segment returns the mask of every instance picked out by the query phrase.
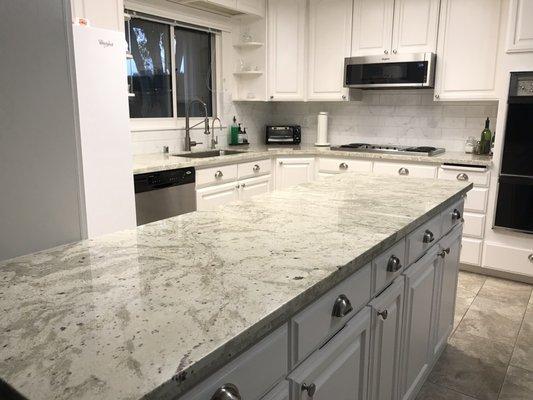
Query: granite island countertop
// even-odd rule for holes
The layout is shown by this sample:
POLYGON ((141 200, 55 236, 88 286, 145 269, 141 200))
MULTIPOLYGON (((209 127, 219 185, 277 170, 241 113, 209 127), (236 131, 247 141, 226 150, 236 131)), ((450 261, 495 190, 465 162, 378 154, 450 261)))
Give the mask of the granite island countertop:
POLYGON ((0 379, 29 400, 54 399, 167 399, 189 389, 243 351, 284 323, 295 313, 370 261, 374 256, 457 200, 473 186, 465 182, 381 176, 358 173, 347 173, 318 182, 313 182, 255 197, 248 201, 231 203, 214 211, 196 212, 149 224, 141 227, 51 249, 0 263, 0 379))
MULTIPOLYGON (((199 168, 227 164, 245 162, 265 158, 281 156, 292 156, 313 157, 317 156, 364 159, 402 162, 415 162, 440 165, 444 163, 488 167, 492 166, 492 160, 491 156, 468 154, 461 152, 447 152, 434 156, 393 154, 389 153, 374 153, 339 151, 332 151, 329 147, 301 146, 278 146, 250 145, 245 148, 239 147, 230 149, 240 151, 240 154, 228 155, 220 157, 198 158, 178 157, 172 154, 156 153, 133 155, 134 174, 147 173, 189 167, 199 168)), ((176 154, 187 155, 187 151, 176 154)), ((197 152, 206 150, 193 150, 197 152)))

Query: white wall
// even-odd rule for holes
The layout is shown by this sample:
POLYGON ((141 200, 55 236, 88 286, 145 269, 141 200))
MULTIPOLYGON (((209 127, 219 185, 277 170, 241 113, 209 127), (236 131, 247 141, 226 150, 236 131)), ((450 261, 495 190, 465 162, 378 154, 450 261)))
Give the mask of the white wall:
POLYGON ((81 239, 83 229, 80 216, 80 190, 78 158, 78 146, 76 136, 75 98, 73 94, 72 71, 70 67, 69 50, 71 35, 71 18, 68 0, 19 0, 0 2, 0 15, 4 16, 0 25, 1 48, 0 75, 0 260, 54 246, 63 243, 81 239))

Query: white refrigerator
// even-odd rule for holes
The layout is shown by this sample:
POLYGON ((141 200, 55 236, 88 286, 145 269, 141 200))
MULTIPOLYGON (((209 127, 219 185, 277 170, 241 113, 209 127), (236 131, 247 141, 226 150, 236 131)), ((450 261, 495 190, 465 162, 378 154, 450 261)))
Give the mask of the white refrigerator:
POLYGON ((75 25, 73 25, 73 38, 79 118, 83 194, 81 201, 85 214, 87 237, 91 238, 99 235, 136 227, 132 148, 129 119, 126 66, 126 44, 124 34, 120 32, 75 25))

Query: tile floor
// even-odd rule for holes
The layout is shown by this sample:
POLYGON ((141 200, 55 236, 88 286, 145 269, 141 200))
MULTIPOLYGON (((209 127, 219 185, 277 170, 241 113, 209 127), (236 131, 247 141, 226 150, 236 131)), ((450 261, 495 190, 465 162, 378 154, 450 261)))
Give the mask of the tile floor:
POLYGON ((460 271, 457 298, 454 329, 447 346, 419 394, 416 400, 533 400, 533 301, 532 292, 533 286, 524 284, 460 271))

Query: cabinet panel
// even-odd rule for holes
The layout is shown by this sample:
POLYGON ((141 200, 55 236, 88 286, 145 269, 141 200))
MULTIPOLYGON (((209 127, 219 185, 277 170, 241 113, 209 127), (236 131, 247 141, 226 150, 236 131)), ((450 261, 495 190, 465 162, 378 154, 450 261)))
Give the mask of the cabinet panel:
POLYGON ((400 275, 407 262, 405 251, 406 249, 406 240, 404 238, 375 258, 372 262, 374 282, 373 294, 377 293, 390 283, 398 276, 400 275))
POLYGON ((268 0, 268 7, 268 84, 270 100, 279 101, 299 101, 304 100, 305 83, 304 78, 305 47, 306 7, 306 0, 268 0))
POLYGON ((331 173, 354 172, 354 171, 361 172, 372 172, 372 161, 364 160, 349 159, 331 158, 319 158, 319 171, 322 172, 331 173))
POLYGON ((394 0, 354 0, 353 17, 352 42, 351 56, 361 56, 387 54, 390 52, 391 48, 393 22, 394 0))
POLYGON ((271 182, 271 175, 266 175, 256 178, 252 178, 241 181, 239 181, 240 188, 239 199, 242 200, 249 200, 253 196, 270 192, 271 182))
POLYGON ((460 258, 460 262, 462 263, 480 266, 481 262, 482 240, 478 239, 470 238, 462 238, 462 246, 460 258))
POLYGON ((460 201, 456 203, 450 207, 441 214, 442 224, 442 234, 444 235, 448 233, 451 229, 462 221, 464 205, 464 201, 460 199, 460 201))
POLYGON ((441 236, 442 222, 441 215, 438 215, 407 236, 408 265, 412 263, 422 256, 430 247, 437 243, 441 236))
POLYGON ((351 40, 352 0, 310 0, 309 5, 309 52, 307 98, 311 100, 347 100, 349 91, 343 87, 344 58, 350 56, 351 40))
POLYGON ((314 180, 314 158, 277 158, 276 183, 276 189, 282 189, 299 184, 309 182, 314 180))
POLYGON ((476 186, 488 186, 490 179, 490 171, 483 169, 479 169, 469 168, 471 169, 463 168, 456 168, 448 166, 443 166, 439 168, 438 177, 439 179, 454 180, 459 180, 471 182, 476 186))
POLYGON ((242 12, 249 14, 253 14, 259 16, 264 17, 265 13, 265 0, 237 0, 236 5, 237 9, 242 12))
POLYGON ((501 0, 442 0, 439 30, 438 58, 436 75, 435 94, 436 99, 444 100, 485 99, 496 99, 495 86, 495 77, 500 19, 501 0))
POLYGON ((290 398, 289 383, 288 381, 284 381, 279 384, 260 400, 289 400, 290 398))
POLYGON ((406 309, 402 353, 402 372, 401 387, 402 399, 409 399, 421 381, 429 366, 429 359, 431 339, 431 332, 432 310, 436 266, 438 261, 437 250, 433 248, 430 252, 409 268, 405 274, 406 282, 405 311, 406 309))
POLYGON ((243 163, 238 164, 238 178, 241 179, 253 177, 258 176, 265 174, 269 174, 271 171, 271 159, 264 159, 260 160, 243 163))
POLYGON ((239 192, 236 181, 235 183, 223 184, 196 190, 197 202, 197 210, 202 211, 211 210, 230 202, 238 200, 239 196, 239 192))
POLYGON ((488 195, 488 189, 484 188, 474 187, 467 193, 467 197, 465 201, 465 210, 468 211, 478 212, 482 213, 486 212, 488 195))
POLYGON ((533 245, 529 248, 520 248, 498 243, 486 243, 485 250, 484 267, 496 269, 509 272, 527 275, 531 276, 533 269, 533 245))
POLYGON ((477 214, 473 213, 465 212, 463 216, 464 218, 464 234, 468 236, 480 238, 484 238, 485 214, 477 214))
POLYGON ((373 400, 386 400, 397 399, 398 387, 398 377, 400 369, 400 361, 401 339, 404 286, 404 278, 400 277, 386 290, 370 303, 372 310, 372 341, 370 399, 373 400))
POLYGON ((440 0, 395 0, 395 6, 394 17, 393 52, 396 50, 398 53, 421 52, 436 52, 439 11, 440 5, 440 0))
POLYGON ((367 395, 367 381, 369 365, 370 312, 366 307, 349 321, 346 326, 325 345, 315 352, 290 375, 289 379, 293 382, 291 399, 296 400, 323 400, 342 399, 365 400, 367 395), (309 397, 308 387, 314 387, 314 394, 309 397))
POLYGON ((373 172, 380 174, 395 175, 405 177, 433 178, 435 178, 437 173, 437 168, 434 166, 414 164, 402 163, 378 162, 374 162, 373 172))
POLYGON ((533 15, 533 2, 530 0, 511 0, 508 25, 507 42, 507 52, 533 52, 533 25, 531 22, 531 18, 533 15))
POLYGON ((214 184, 226 183, 237 179, 237 163, 232 165, 228 165, 209 168, 201 169, 196 169, 196 185, 197 187, 214 184))

